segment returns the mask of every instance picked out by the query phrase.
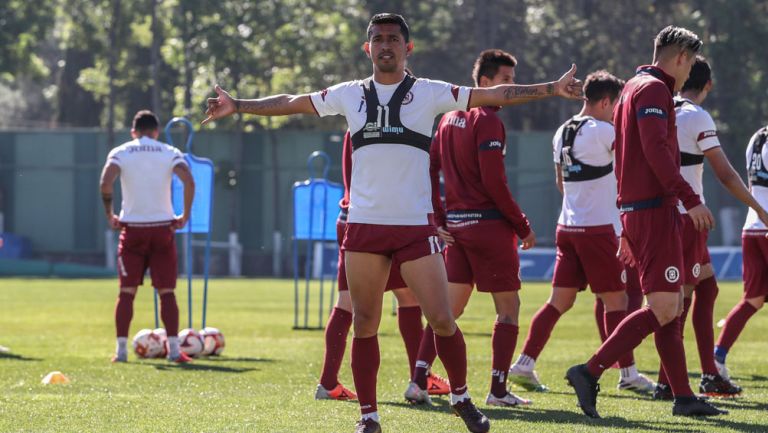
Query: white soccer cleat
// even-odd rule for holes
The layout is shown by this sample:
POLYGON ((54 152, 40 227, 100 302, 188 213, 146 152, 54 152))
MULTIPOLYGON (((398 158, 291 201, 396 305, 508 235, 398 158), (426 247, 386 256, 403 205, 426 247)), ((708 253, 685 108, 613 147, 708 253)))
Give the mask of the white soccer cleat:
POLYGON ((716 360, 715 359, 715 364, 719 375, 724 379, 727 381, 731 380, 729 373, 729 371, 725 363, 721 363, 716 360))
POLYGON ((410 382, 404 394, 405 399, 410 403, 419 405, 424 404, 431 406, 432 402, 427 390, 423 390, 414 382, 410 382))
POLYGON ((630 391, 647 394, 652 393, 656 387, 656 383, 644 375, 639 373, 635 376, 630 378, 621 378, 617 386, 618 390, 630 391))
POLYGON ((524 405, 531 405, 533 401, 526 399, 522 398, 512 393, 508 392, 504 397, 499 398, 495 396, 491 393, 489 393, 486 399, 485 404, 491 406, 510 407, 524 405))
POLYGON ((508 373, 508 380, 528 391, 537 392, 546 392, 550 389, 545 385, 541 383, 535 370, 526 370, 515 364, 510 369, 508 373))

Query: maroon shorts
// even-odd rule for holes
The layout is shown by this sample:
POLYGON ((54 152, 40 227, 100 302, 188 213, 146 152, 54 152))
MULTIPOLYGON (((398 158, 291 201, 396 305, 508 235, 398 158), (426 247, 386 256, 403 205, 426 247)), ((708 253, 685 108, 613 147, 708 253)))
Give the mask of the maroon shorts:
POLYGON ((762 230, 751 230, 742 232, 743 271, 744 291, 744 298, 748 299, 750 298, 765 297, 768 301, 768 239, 764 238, 768 231, 762 230))
POLYGON ((646 209, 622 213, 621 218, 625 236, 636 260, 642 289, 644 294, 656 292, 679 292, 683 283, 683 277, 680 271, 683 267, 682 240, 682 216, 674 205, 666 205, 656 208, 646 209))
POLYGON ((707 247, 708 230, 700 231, 696 229, 691 218, 687 215, 682 215, 683 220, 682 229, 682 236, 684 269, 685 269, 683 282, 687 285, 697 285, 702 266, 707 265, 711 261, 707 247))
POLYGON ((470 226, 450 228, 451 235, 456 239, 454 244, 446 248, 445 258, 449 283, 475 284, 479 292, 503 292, 520 290, 521 282, 519 273, 520 267, 517 249, 517 237, 511 226, 504 220, 481 221, 470 226))
MULTIPOLYGON (((344 258, 344 251, 342 247, 346 226, 346 222, 341 220, 337 220, 336 228, 337 230, 337 239, 339 246, 338 275, 337 273, 338 287, 338 291, 348 291, 348 285, 346 275, 346 268, 344 258)), ((399 270, 400 265, 393 260, 391 266, 390 273, 385 290, 386 291, 407 287, 403 279, 399 270)))
POLYGON ((177 257, 174 230, 171 229, 170 222, 148 223, 144 224, 132 223, 122 224, 119 240, 117 263, 120 282, 120 287, 137 287, 143 285, 144 274, 149 268, 153 287, 160 289, 172 289, 176 287, 177 273, 177 257))
POLYGON ((616 256, 618 248, 618 240, 613 226, 609 225, 583 227, 558 225, 556 233, 556 260, 552 283, 553 287, 570 288, 574 287, 583 290, 589 285, 593 293, 601 293, 625 290, 626 274, 623 265, 616 256))

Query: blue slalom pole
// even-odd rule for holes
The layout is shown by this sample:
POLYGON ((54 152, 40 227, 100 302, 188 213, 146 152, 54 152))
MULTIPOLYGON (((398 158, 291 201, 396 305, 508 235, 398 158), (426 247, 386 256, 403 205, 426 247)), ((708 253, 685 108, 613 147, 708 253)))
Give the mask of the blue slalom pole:
POLYGON ((154 311, 155 329, 159 328, 159 322, 158 301, 158 296, 157 289, 153 288, 154 307, 154 311))

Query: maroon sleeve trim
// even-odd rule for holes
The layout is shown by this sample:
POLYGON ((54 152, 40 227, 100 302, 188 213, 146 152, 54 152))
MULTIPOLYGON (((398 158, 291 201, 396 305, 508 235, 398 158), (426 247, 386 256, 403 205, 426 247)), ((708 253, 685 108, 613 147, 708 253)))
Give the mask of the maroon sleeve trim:
POLYGON ((311 94, 308 96, 310 103, 311 104, 313 109, 318 117, 321 117, 316 107, 315 106, 314 102, 313 102, 311 94))

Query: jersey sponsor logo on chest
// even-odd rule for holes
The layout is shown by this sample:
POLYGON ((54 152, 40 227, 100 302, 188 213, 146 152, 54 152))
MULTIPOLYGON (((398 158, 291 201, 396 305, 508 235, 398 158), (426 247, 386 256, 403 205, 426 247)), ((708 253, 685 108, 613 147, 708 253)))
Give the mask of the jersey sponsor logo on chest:
POLYGON ((465 127, 466 129, 466 120, 465 118, 450 116, 452 117, 447 118, 446 123, 449 125, 464 129, 465 127))
POLYGON ((127 149, 129 149, 129 153, 140 152, 162 152, 163 148, 159 146, 145 145, 141 145, 137 146, 132 146, 127 149))

